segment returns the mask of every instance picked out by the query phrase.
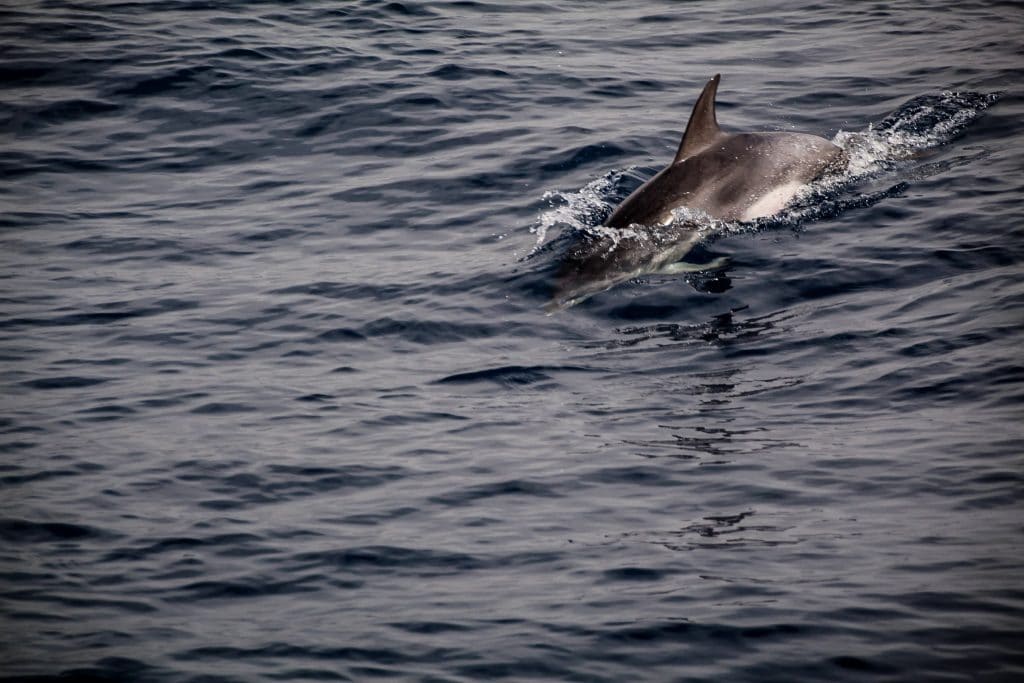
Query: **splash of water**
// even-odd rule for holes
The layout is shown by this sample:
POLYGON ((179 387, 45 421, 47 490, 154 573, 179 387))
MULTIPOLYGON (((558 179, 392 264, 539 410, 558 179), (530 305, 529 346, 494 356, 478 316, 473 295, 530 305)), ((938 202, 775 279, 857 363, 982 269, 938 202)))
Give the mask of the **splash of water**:
POLYGON ((542 198, 551 208, 539 215, 538 222, 530 230, 536 237, 535 244, 526 258, 530 257, 545 243, 549 231, 553 228, 561 225, 578 232, 591 231, 600 227, 597 222, 611 207, 611 196, 623 177, 634 170, 635 165, 619 170, 613 170, 590 182, 575 192, 552 190, 545 192, 542 198))
POLYGON ((848 177, 855 179, 886 169, 892 162, 916 157, 922 151, 948 143, 980 116, 982 112, 998 100, 1000 95, 969 92, 962 93, 946 91, 937 95, 922 96, 911 99, 877 125, 869 125, 867 130, 859 132, 838 132, 832 141, 845 150, 849 158, 848 177))

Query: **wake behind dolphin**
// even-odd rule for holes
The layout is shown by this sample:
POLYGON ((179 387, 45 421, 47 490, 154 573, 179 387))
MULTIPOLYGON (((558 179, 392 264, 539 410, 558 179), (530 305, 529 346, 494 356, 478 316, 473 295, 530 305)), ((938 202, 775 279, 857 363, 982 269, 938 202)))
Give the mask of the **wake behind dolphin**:
POLYGON ((696 103, 678 149, 671 163, 627 197, 603 224, 608 230, 596 236, 586 234, 568 249, 557 277, 554 296, 546 308, 550 313, 572 305, 620 283, 645 274, 689 272, 719 267, 721 262, 700 266, 679 261, 707 234, 708 218, 720 221, 748 221, 776 214, 789 204, 804 185, 846 165, 844 151, 830 141, 810 134, 777 132, 729 134, 720 129, 715 111, 715 99, 720 78, 717 74, 707 84, 696 103))

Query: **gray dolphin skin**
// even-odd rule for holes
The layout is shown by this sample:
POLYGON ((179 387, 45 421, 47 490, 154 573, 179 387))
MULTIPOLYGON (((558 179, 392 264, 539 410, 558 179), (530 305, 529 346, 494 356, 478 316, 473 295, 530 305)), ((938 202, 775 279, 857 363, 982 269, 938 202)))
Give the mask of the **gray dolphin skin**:
POLYGON ((724 221, 748 221, 780 212, 804 185, 846 165, 844 150, 823 138, 809 134, 780 132, 726 133, 718 126, 714 103, 720 78, 717 74, 707 84, 694 107, 677 152, 671 163, 627 197, 603 224, 616 229, 581 236, 566 252, 557 276, 554 296, 545 309, 550 313, 568 307, 624 281, 648 274, 693 272, 721 267, 723 259, 702 266, 679 261, 705 236, 709 221, 675 220, 674 211, 687 208, 724 221))

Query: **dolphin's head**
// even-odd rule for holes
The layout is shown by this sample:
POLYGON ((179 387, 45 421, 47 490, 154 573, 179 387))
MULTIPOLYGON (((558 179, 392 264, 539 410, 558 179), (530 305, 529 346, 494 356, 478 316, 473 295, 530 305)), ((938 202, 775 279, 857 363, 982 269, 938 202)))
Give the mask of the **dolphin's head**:
POLYGON ((628 230, 604 229, 598 234, 585 234, 570 247, 564 256, 556 278, 553 295, 544 310, 549 314, 568 308, 618 284, 643 275, 657 272, 665 265, 679 258, 691 248, 696 236, 692 228, 685 231, 695 238, 688 239, 680 233, 680 226, 661 227, 654 229, 633 225, 628 230))
POLYGON ((564 256, 556 278, 553 296, 545 310, 550 313, 570 307, 593 295, 639 275, 642 259, 635 258, 637 247, 626 242, 639 242, 634 236, 622 236, 613 231, 596 234, 585 234, 567 250, 564 256))

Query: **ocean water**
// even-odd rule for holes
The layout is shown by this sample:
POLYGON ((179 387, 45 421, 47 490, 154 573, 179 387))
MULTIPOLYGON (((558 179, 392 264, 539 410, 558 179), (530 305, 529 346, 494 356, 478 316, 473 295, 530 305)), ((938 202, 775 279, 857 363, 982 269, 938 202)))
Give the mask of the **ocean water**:
POLYGON ((0 8, 0 453, 0 681, 19 681, 1016 681, 1024 679, 1024 123, 1024 9, 1012 2, 769 3, 619 1, 81 2, 27 0, 0 8), (712 74, 722 73, 717 118, 727 130, 788 130, 819 134, 846 148, 852 162, 840 183, 812 189, 777 218, 716 227, 696 256, 730 258, 722 272, 634 279, 553 316, 544 314, 562 251, 672 157, 695 97, 712 74))

